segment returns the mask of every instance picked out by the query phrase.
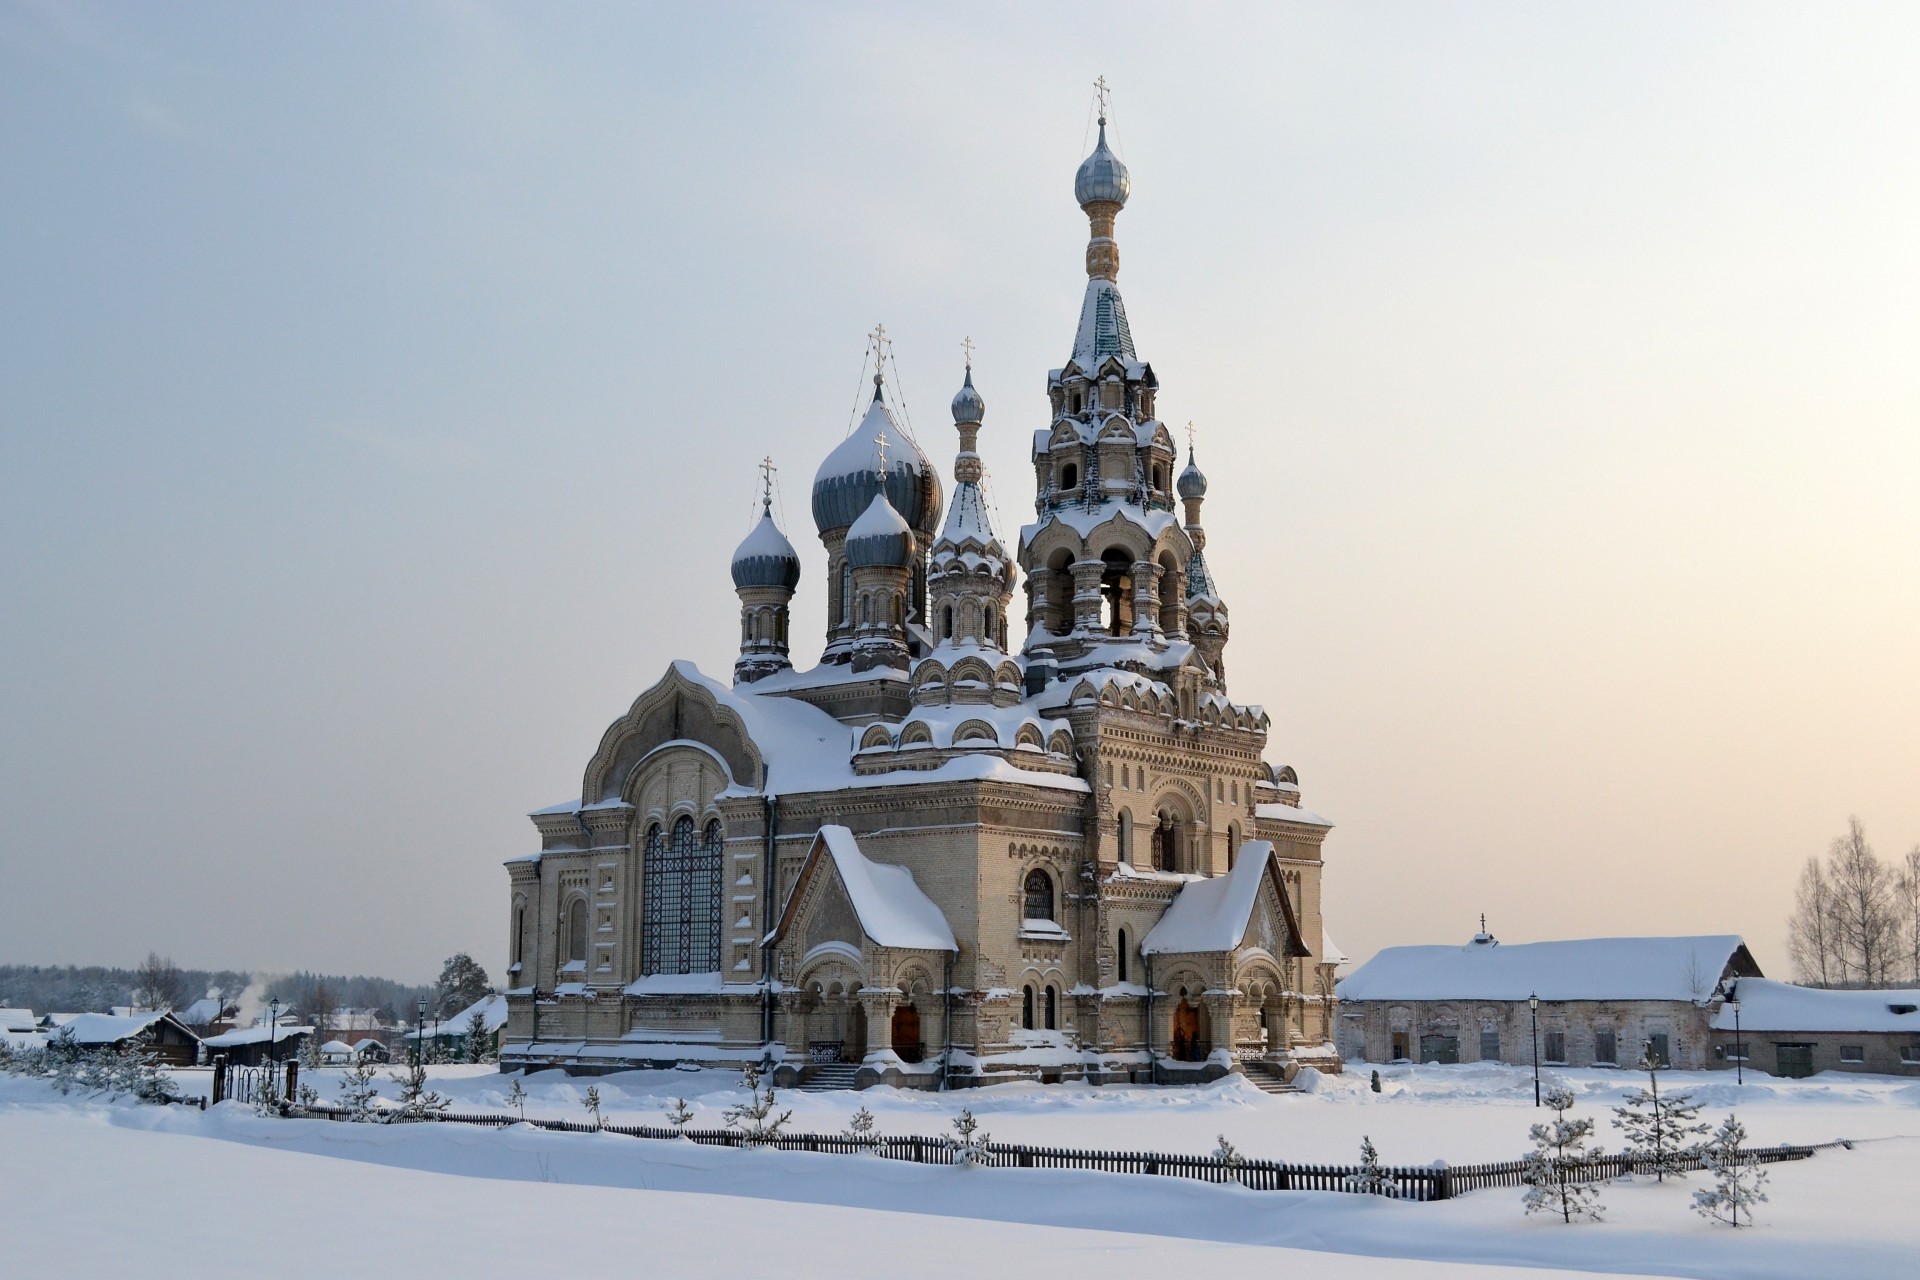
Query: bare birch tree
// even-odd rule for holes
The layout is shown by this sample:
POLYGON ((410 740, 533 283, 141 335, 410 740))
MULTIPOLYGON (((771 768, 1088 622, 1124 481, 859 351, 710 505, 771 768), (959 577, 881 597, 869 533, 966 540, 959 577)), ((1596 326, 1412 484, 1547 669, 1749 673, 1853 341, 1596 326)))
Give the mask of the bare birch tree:
POLYGON ((1825 859, 1810 858, 1802 871, 1789 924, 1790 949, 1800 981, 1813 986, 1874 987, 1903 979, 1920 982, 1920 848, 1911 853, 1897 871, 1878 859, 1858 818, 1852 817, 1845 835, 1833 840, 1825 859))
POLYGON ((1809 857, 1802 870, 1796 889, 1794 911, 1789 920, 1789 948, 1799 981, 1804 984, 1824 988, 1834 984, 1834 957, 1831 894, 1819 857, 1809 857))
POLYGON ((1894 948, 1896 927, 1893 871, 1877 858, 1857 817, 1851 817, 1847 833, 1835 841, 1829 855, 1829 880, 1833 893, 1843 980, 1864 987, 1884 985, 1888 979, 1888 960, 1894 948))

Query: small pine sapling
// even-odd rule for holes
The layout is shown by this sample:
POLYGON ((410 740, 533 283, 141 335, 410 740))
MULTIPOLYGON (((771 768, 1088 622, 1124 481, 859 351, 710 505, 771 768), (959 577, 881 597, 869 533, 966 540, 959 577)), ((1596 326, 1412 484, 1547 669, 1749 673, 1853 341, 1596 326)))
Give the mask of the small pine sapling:
POLYGON ((319 1104, 319 1093, 309 1084, 303 1082, 298 1085, 297 1092, 297 1103, 301 1110, 310 1111, 319 1104))
POLYGON ((374 1101, 377 1096, 374 1065, 368 1057, 360 1057, 342 1076, 339 1088, 339 1101, 350 1122, 368 1122, 374 1119, 374 1101))
POLYGON ((402 1074, 393 1074, 392 1079, 401 1086, 398 1109, 387 1113, 384 1118, 388 1122, 408 1123, 429 1120, 449 1109, 450 1101, 427 1087, 426 1063, 417 1060, 402 1074))
POLYGON ((512 1080, 510 1088, 506 1096, 506 1100, 517 1108, 520 1120, 524 1122, 525 1118, 525 1102, 527 1094, 523 1087, 520 1079, 517 1077, 512 1080))
POLYGON ((1360 1166, 1356 1172, 1347 1176, 1346 1183, 1349 1189, 1363 1194, 1389 1196, 1393 1194, 1394 1186, 1391 1176, 1381 1167, 1377 1151, 1369 1136, 1363 1135, 1360 1166))
POLYGON ((1542 1102, 1556 1113, 1554 1122, 1531 1125, 1530 1136, 1536 1148, 1526 1158, 1522 1179, 1527 1188, 1523 1201, 1526 1213, 1560 1211, 1566 1224, 1578 1219, 1599 1221, 1605 1206, 1598 1202, 1598 1187, 1591 1181, 1599 1149, 1587 1150, 1586 1143, 1595 1128, 1592 1118, 1569 1119, 1567 1113, 1576 1100, 1572 1089, 1557 1084, 1545 1092, 1542 1102))
POLYGON ((1225 1176, 1237 1179, 1239 1170, 1246 1162, 1235 1146, 1222 1134, 1218 1134, 1216 1148, 1211 1157, 1221 1164, 1225 1176))
POLYGON ((464 1035, 466 1061, 471 1064, 483 1063, 492 1060, 491 1045, 492 1037, 487 1027, 485 1014, 477 1008, 466 1023, 464 1035))
POLYGON ((863 1105, 852 1117, 846 1136, 865 1141, 877 1141, 877 1119, 870 1110, 863 1105))
POLYGON ((1748 1227, 1754 1224, 1754 1205, 1769 1201, 1762 1188, 1767 1183, 1768 1174, 1745 1148, 1746 1131, 1731 1112, 1720 1127, 1699 1150, 1703 1166, 1713 1180, 1713 1186, 1694 1191, 1693 1208, 1704 1217, 1739 1228, 1743 1213, 1748 1227))
POLYGON ((1637 1065, 1649 1075, 1649 1088, 1628 1091, 1624 1104, 1614 1109, 1613 1126, 1624 1131, 1627 1141, 1627 1153, 1637 1165, 1654 1171, 1657 1181, 1664 1181, 1665 1176, 1683 1177, 1699 1145, 1696 1140, 1710 1131, 1710 1126, 1698 1120, 1699 1108, 1688 1093, 1659 1094, 1658 1073, 1664 1066, 1650 1041, 1637 1065))
POLYGON ((782 1128, 792 1117, 792 1110, 777 1111, 775 1091, 770 1080, 762 1091, 760 1084, 760 1073, 757 1067, 751 1064, 744 1070, 742 1083, 749 1096, 748 1101, 728 1108, 723 1114, 728 1126, 740 1130, 745 1144, 750 1146, 762 1144, 778 1137, 782 1128))
POLYGON ((301 1043, 298 1059, 302 1069, 307 1071, 316 1070, 322 1066, 322 1044, 318 1028, 315 1031, 305 1036, 301 1043))
POLYGON ((953 1121, 954 1135, 946 1139, 955 1164, 967 1167, 983 1166, 987 1160, 990 1135, 979 1129, 977 1121, 969 1109, 963 1109, 953 1121))
POLYGON ((684 1131, 686 1125, 692 1121, 694 1115, 684 1098, 675 1098, 673 1107, 665 1112, 665 1116, 669 1124, 677 1130, 684 1131))
POLYGON ((582 1105, 589 1113, 596 1130, 603 1127, 601 1112, 601 1097, 596 1086, 589 1086, 582 1100, 582 1105))

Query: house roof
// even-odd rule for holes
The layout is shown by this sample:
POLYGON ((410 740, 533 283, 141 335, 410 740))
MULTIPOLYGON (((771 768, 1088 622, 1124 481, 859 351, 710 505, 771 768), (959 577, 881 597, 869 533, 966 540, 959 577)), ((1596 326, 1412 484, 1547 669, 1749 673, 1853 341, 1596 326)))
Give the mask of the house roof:
POLYGON ((1760 970, 1738 935, 1605 938, 1502 944, 1483 932, 1463 946, 1404 946, 1384 949, 1336 986, 1341 1001, 1524 1000, 1533 993, 1548 1001, 1621 1000, 1708 1001, 1726 971, 1757 976, 1760 970))
POLYGON ((223 1048, 272 1041, 276 1043, 289 1040, 302 1035, 312 1035, 316 1028, 310 1025, 297 1025, 281 1024, 276 1027, 252 1027, 235 1030, 204 1038, 203 1043, 210 1048, 223 1048))
MULTIPOLYGON (((1807 988, 1756 977, 1739 979, 1735 989, 1740 1005, 1737 1028, 1742 1032, 1909 1032, 1920 1038, 1920 989, 1840 990, 1807 988)), ((1730 1032, 1737 1030, 1734 1010, 1724 1005, 1717 1011, 1712 1024, 1715 1030, 1730 1032)))
POLYGON ((0 1008, 0 1031, 23 1032, 31 1032, 37 1029, 37 1018, 30 1009, 18 1008, 0 1008))
POLYGON ((1235 950, 1246 935, 1262 882, 1271 881, 1284 914, 1290 943, 1288 955, 1310 956, 1299 935, 1299 928, 1279 873, 1273 845, 1265 840, 1244 841, 1228 874, 1191 881, 1181 889, 1153 929, 1148 932, 1140 945, 1141 954, 1216 952, 1235 950))
POLYGON ((84 1045, 100 1045, 115 1044, 139 1034, 162 1020, 173 1022, 186 1035, 193 1034, 168 1013, 161 1011, 130 1015, 87 1013, 76 1015, 60 1027, 61 1032, 70 1036, 74 1043, 84 1045))
MULTIPOLYGON (((506 996, 498 994, 489 994, 456 1013, 427 1028, 425 1033, 427 1039, 462 1037, 467 1033, 469 1023, 476 1012, 484 1016, 487 1033, 497 1031, 507 1021, 508 1011, 506 996)), ((404 1038, 410 1040, 418 1038, 420 1031, 410 1030, 405 1033, 404 1038)))
POLYGON ((861 851, 850 829, 840 825, 827 825, 819 829, 770 940, 785 935, 808 883, 818 869, 830 862, 844 887, 865 935, 878 946, 906 949, 958 951, 954 936, 938 906, 919 887, 906 867, 871 862, 861 851))

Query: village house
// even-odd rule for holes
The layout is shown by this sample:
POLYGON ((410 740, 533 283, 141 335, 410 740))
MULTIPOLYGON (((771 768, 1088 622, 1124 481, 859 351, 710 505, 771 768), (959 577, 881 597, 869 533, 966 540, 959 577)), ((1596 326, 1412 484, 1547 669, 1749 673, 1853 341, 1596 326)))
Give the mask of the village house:
POLYGON ((1715 1011, 1712 1022, 1713 1054, 1710 1066, 1732 1068, 1736 1064, 1774 1076, 1798 1078, 1826 1071, 1920 1076, 1920 989, 1840 990, 1801 987, 1756 977, 1744 977, 1733 984, 1732 997, 1715 1011))
POLYGON ((152 1052, 159 1061, 171 1066, 190 1066, 195 1063, 200 1041, 193 1031, 168 1012, 149 1012, 137 1014, 82 1013, 69 1018, 52 1034, 69 1038, 72 1044, 84 1052, 110 1052, 135 1041, 152 1052))
POLYGON ((1713 1064, 1714 1024, 1728 979, 1759 978, 1759 968, 1739 936, 1608 938, 1502 944, 1483 929, 1464 945, 1388 947, 1339 983, 1338 1049, 1349 1060, 1451 1063, 1481 1061, 1532 1064, 1536 1051, 1541 1065, 1632 1067, 1650 1044, 1662 1062, 1674 1067, 1697 1070, 1713 1064))

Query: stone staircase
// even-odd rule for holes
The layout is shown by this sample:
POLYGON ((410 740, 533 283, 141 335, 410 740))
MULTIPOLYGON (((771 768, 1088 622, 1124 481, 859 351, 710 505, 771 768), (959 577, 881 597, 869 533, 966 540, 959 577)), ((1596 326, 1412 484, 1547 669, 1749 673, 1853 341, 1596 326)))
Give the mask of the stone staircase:
POLYGON ((1281 1069, 1268 1062, 1250 1059, 1241 1064, 1246 1078, 1251 1084, 1265 1092, 1276 1095, 1297 1094, 1303 1092, 1287 1081, 1281 1069))
POLYGON ((798 1087, 798 1091, 812 1093, 856 1089, 859 1065, 850 1063, 819 1063, 809 1068, 803 1081, 798 1087))

